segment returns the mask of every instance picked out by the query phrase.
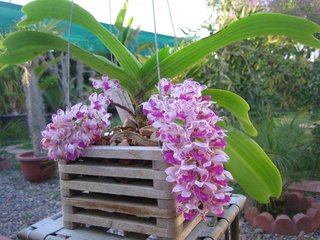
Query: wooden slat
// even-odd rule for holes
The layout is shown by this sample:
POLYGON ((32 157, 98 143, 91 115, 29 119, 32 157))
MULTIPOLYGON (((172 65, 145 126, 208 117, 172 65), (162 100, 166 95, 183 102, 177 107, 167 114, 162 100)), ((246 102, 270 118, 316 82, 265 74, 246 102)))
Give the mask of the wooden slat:
POLYGON ((129 199, 122 196, 123 199, 112 196, 102 196, 91 193, 89 194, 83 194, 69 198, 67 197, 62 197, 62 201, 63 205, 69 205, 82 208, 89 209, 98 209, 103 211, 112 212, 116 212, 130 214, 141 217, 152 217, 171 218, 175 216, 176 214, 174 209, 159 209, 156 205, 156 203, 152 204, 148 199, 138 199, 134 202, 134 198, 129 199))
POLYGON ((28 234, 28 239, 32 239, 39 240, 45 239, 46 236, 59 230, 63 228, 62 219, 62 218, 59 219, 54 221, 49 224, 42 225, 40 228, 35 229, 28 234))
POLYGON ((171 237, 175 240, 175 237, 170 235, 167 229, 158 227, 154 224, 147 221, 142 221, 143 219, 139 219, 129 216, 125 216, 121 217, 121 215, 115 214, 103 214, 99 212, 89 211, 84 212, 80 212, 75 214, 67 214, 63 217, 68 221, 76 222, 91 225, 110 228, 115 229, 121 229, 125 231, 133 232, 137 232, 145 234, 153 235, 161 237, 171 237))
POLYGON ((102 181, 98 181, 99 179, 92 181, 84 178, 82 179, 76 179, 68 181, 60 180, 61 188, 77 190, 94 192, 112 194, 130 196, 141 197, 161 199, 171 199, 172 197, 171 192, 165 190, 165 191, 161 190, 157 190, 152 187, 148 186, 139 186, 131 184, 124 184, 106 183, 102 181))
POLYGON ((164 160, 162 158, 162 161, 152 161, 152 168, 156 170, 160 170, 164 171, 166 169, 171 166, 171 165, 164 160))
POLYGON ((195 217, 192 221, 188 221, 186 225, 184 223, 184 227, 183 230, 176 239, 179 240, 185 240, 185 239, 190 233, 198 224, 201 220, 201 216, 199 215, 195 217))
POLYGON ((100 158, 117 159, 129 159, 152 160, 156 160, 163 161, 163 156, 160 148, 158 147, 154 147, 132 146, 95 146, 97 145, 86 148, 84 151, 84 157, 100 158))
MULTIPOLYGON (((59 165, 59 169, 61 173, 78 174, 96 176, 122 177, 128 178, 147 179, 152 179, 163 180, 167 177, 164 171, 157 171, 152 169, 148 169, 143 167, 127 166, 109 166, 101 164, 95 163, 78 163, 74 163, 65 165, 59 165)), ((65 178, 61 180, 66 180, 65 178)))
POLYGON ((100 231, 96 229, 84 228, 80 228, 75 230, 63 229, 57 232, 57 234, 59 234, 63 236, 68 236, 67 240, 74 239, 94 240, 107 240, 105 239, 112 240, 118 240, 123 238, 121 236, 113 235, 115 234, 106 233, 106 231, 100 231))
POLYGON ((207 228, 208 224, 207 222, 203 222, 201 221, 189 234, 185 239, 186 240, 194 240, 198 238, 198 237, 205 236, 203 235, 202 234, 203 230, 207 228))

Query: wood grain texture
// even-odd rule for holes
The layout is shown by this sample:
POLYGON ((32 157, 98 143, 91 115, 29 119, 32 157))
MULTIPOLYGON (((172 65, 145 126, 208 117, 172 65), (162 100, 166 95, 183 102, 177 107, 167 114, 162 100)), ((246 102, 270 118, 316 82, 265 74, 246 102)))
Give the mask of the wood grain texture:
POLYGON ((105 183, 107 182, 85 179, 74 179, 70 181, 65 181, 61 180, 60 183, 62 188, 85 191, 101 193, 121 195, 127 196, 144 197, 148 198, 165 199, 171 199, 172 197, 171 192, 164 190, 157 190, 150 186, 142 186, 130 184, 105 183))
MULTIPOLYGON (((148 179, 153 179, 162 180, 166 178, 166 175, 164 171, 158 171, 141 166, 111 166, 107 164, 92 162, 94 163, 86 162, 79 162, 74 164, 62 165, 59 166, 60 172, 66 175, 71 174, 80 174, 92 176, 121 177, 129 178, 148 179)), ((60 178, 63 180, 69 180, 72 178, 68 179, 60 178)))
POLYGON ((84 152, 84 157, 102 158, 117 159, 131 159, 148 160, 152 160, 163 161, 163 156, 160 148, 158 147, 154 147, 132 146, 92 146, 87 148, 86 148, 84 152))
POLYGON ((108 212, 115 212, 129 214, 140 217, 153 217, 168 218, 172 218, 176 216, 175 209, 158 209, 156 201, 148 201, 148 199, 144 199, 126 198, 122 196, 117 198, 112 195, 108 196, 104 196, 93 194, 82 194, 72 197, 62 197, 62 205, 69 205, 81 208, 90 209, 99 209, 108 212))
POLYGON ((64 216, 67 221, 75 222, 92 225, 97 226, 110 228, 115 229, 120 229, 131 232, 131 231, 136 232, 163 237, 171 237, 168 232, 166 228, 160 228, 148 220, 135 218, 131 216, 123 216, 114 214, 110 215, 99 212, 89 211, 85 211, 87 212, 83 212, 70 215, 67 214, 64 216))
POLYGON ((64 212, 64 221, 68 223, 81 224, 116 229, 121 229, 125 231, 153 235, 163 239, 172 239, 183 240, 200 221, 200 215, 193 221, 185 221, 182 215, 177 215, 176 213, 174 197, 171 192, 172 190, 172 184, 166 182, 166 175, 164 171, 170 165, 163 160, 162 150, 158 147, 105 146, 92 146, 86 150, 83 157, 77 161, 71 162, 67 164, 63 163, 59 166, 61 174, 68 177, 61 178, 62 200, 62 204, 66 210, 64 212))

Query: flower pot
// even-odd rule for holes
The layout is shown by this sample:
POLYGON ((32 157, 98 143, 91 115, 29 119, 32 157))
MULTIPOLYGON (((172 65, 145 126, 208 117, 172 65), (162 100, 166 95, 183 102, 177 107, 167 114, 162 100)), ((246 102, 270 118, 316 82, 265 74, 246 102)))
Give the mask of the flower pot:
POLYGON ((2 170, 6 170, 10 168, 12 164, 11 165, 11 160, 7 158, 0 157, 0 171, 2 170))
POLYGON ((55 174, 56 164, 55 162, 51 161, 48 160, 47 156, 43 156, 35 157, 33 151, 28 151, 16 155, 17 160, 21 161, 20 162, 21 168, 25 178, 30 181, 35 182, 40 182, 46 180, 50 178, 55 174))
POLYGON ((169 165, 163 159, 162 153, 160 147, 108 146, 93 146, 86 149, 83 157, 75 161, 65 162, 60 161, 59 164, 62 204, 64 223, 65 228, 76 228, 81 224, 106 228, 119 229, 125 231, 151 235, 163 238, 174 239, 184 239, 201 220, 200 215, 191 221, 185 221, 182 215, 176 213, 174 196, 171 195, 172 185, 166 181, 166 174, 164 171, 169 165), (124 165, 119 162, 121 159, 132 160, 129 165, 124 165))

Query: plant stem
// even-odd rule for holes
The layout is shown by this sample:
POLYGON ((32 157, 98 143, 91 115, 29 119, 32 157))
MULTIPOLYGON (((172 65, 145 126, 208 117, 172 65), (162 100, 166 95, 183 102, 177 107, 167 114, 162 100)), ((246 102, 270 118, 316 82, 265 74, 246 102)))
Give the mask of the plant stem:
POLYGON ((118 107, 126 111, 134 118, 137 116, 128 108, 118 103, 115 103, 115 102, 111 100, 110 105, 116 107, 118 107))

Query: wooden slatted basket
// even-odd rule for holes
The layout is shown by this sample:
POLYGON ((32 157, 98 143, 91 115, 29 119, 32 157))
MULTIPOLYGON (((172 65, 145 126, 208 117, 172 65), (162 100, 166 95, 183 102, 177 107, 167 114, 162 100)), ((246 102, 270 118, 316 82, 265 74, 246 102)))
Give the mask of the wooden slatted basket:
POLYGON ((163 160, 163 156, 160 148, 155 147, 97 146, 93 146, 85 150, 84 157, 76 161, 59 163, 63 215, 65 228, 73 229, 82 224, 117 229, 156 236, 162 239, 184 239, 200 221, 200 216, 196 217, 193 221, 185 221, 181 215, 177 215, 175 211, 175 202, 171 193, 172 185, 165 181, 166 175, 164 171, 169 165, 163 160))

